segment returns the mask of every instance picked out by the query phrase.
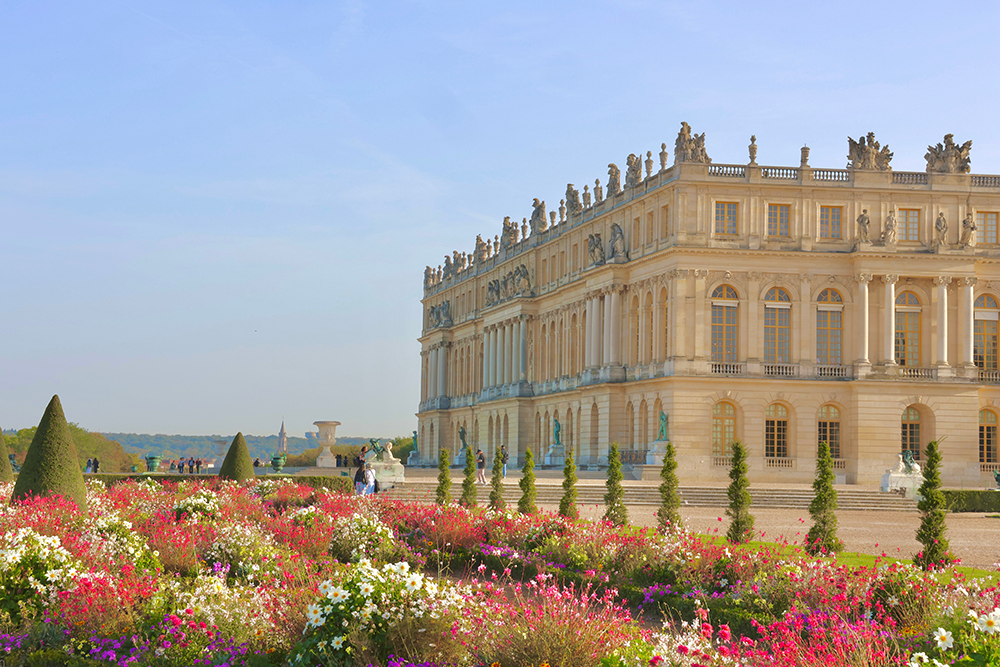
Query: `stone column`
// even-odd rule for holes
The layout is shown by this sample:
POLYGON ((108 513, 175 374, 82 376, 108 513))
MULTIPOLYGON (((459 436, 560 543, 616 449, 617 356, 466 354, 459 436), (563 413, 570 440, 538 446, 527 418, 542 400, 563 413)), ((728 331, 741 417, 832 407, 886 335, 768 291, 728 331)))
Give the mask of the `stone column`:
POLYGON ((937 366, 948 366, 948 336, 947 332, 948 324, 948 306, 947 287, 952 278, 945 276, 936 276, 933 281, 936 287, 937 295, 937 310, 936 314, 937 322, 937 357, 936 362, 937 366))
POLYGON ((884 288, 884 312, 883 337, 883 363, 890 366, 896 364, 894 356, 895 347, 894 343, 895 321, 895 291, 894 286, 899 276, 890 274, 883 276, 884 288))
POLYGON ((428 371, 429 357, 429 353, 425 351, 421 353, 422 364, 421 362, 421 371, 422 375, 421 380, 421 403, 425 402, 429 397, 429 375, 428 371))
POLYGON ((514 356, 516 348, 514 342, 514 329, 513 322, 509 321, 505 325, 505 347, 504 351, 505 357, 504 372, 505 384, 511 384, 514 380, 513 370, 514 366, 514 356))
POLYGON ((521 378, 520 349, 520 336, 521 322, 516 318, 511 324, 513 352, 511 362, 512 362, 511 381, 515 383, 519 382, 521 378))
POLYGON ((428 398, 431 399, 437 397, 437 381, 438 377, 437 372, 437 361, 438 351, 437 347, 433 347, 429 350, 428 357, 428 398))
POLYGON ((707 359, 710 355, 710 349, 711 329, 706 327, 706 306, 710 317, 711 307, 707 304, 706 285, 707 270, 703 269, 694 270, 695 282, 694 345, 695 359, 707 359))
POLYGON ((597 335, 599 319, 597 303, 596 297, 592 296, 588 299, 587 314, 588 321, 587 326, 587 345, 586 349, 587 357, 587 368, 591 368, 597 365, 597 335))
POLYGON ((747 359, 749 363, 757 363, 761 357, 759 334, 761 330, 759 319, 761 303, 759 298, 761 273, 752 270, 748 275, 748 287, 746 296, 747 304, 747 359))
POLYGON ((603 297, 599 297, 601 306, 600 307, 603 318, 603 324, 601 336, 602 342, 602 354, 601 365, 610 363, 611 355, 612 338, 611 331, 613 316, 610 300, 610 292, 605 292, 603 297))
POLYGON ((491 388, 496 385, 497 334, 495 326, 490 328, 488 332, 489 342, 488 384, 487 386, 491 388))
POLYGON ((687 270, 675 270, 673 276, 673 291, 674 297, 671 310, 672 325, 670 329, 673 340, 673 355, 675 359, 682 360, 689 354, 687 344, 689 329, 687 318, 688 301, 687 270))
POLYGON ((508 361, 508 342, 506 324, 502 323, 498 325, 498 332, 499 342, 498 349, 499 353, 498 364, 498 386, 502 386, 508 383, 507 363, 508 361))
POLYGON ((611 321, 610 338, 611 338, 609 363, 616 365, 621 365, 621 308, 622 296, 619 288, 613 288, 610 293, 611 309, 610 319, 611 321))
POLYGON ((502 354, 499 325, 494 325, 492 333, 492 344, 493 350, 492 367, 492 383, 494 387, 500 386, 502 381, 500 373, 502 354))
POLYGON ((862 273, 854 277, 858 284, 857 303, 857 329, 858 333, 857 350, 857 363, 862 364, 869 364, 869 341, 870 337, 869 330, 869 296, 868 285, 872 278, 871 274, 862 273))
POLYGON ((605 312, 603 297, 599 295, 595 297, 595 311, 597 314, 597 320, 595 328, 596 339, 595 352, 595 366, 601 367, 604 363, 604 359, 603 352, 605 327, 609 326, 606 315, 610 313, 605 312))
POLYGON ((959 278, 959 321, 958 326, 960 349, 959 365, 964 368, 974 368, 973 352, 974 348, 974 289, 977 279, 973 277, 959 278))
POLYGON ((490 347, 490 335, 488 330, 484 329, 482 338, 483 340, 483 354, 481 374, 481 388, 484 389, 489 387, 489 369, 490 347))
POLYGON ((520 321, 519 333, 520 339, 519 380, 520 381, 526 381, 527 365, 527 331, 528 323, 527 319, 522 317, 520 321))
POLYGON ((646 309, 645 305, 640 301, 638 314, 639 336, 639 349, 638 360, 640 364, 645 365, 650 363, 651 359, 647 358, 647 352, 649 343, 648 336, 649 327, 648 326, 648 319, 651 315, 646 309))
POLYGON ((447 387, 446 380, 447 376, 446 372, 447 352, 447 348, 445 344, 443 344, 439 347, 438 360, 438 395, 443 396, 447 395, 447 387))

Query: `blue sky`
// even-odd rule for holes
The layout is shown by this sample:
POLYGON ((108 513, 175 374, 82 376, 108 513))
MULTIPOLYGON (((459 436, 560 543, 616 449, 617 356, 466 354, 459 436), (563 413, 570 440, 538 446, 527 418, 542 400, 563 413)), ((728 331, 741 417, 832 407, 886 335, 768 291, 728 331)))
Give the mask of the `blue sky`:
POLYGON ((996 46, 1000 5, 990 3, 502 2, 161 3, 104 1, 72 3, 0 2, 0 275, 4 322, 0 330, 0 426, 18 428, 36 424, 51 394, 60 393, 68 418, 91 430, 191 434, 276 432, 283 416, 290 432, 299 435, 319 419, 339 419, 341 435, 393 436, 417 428, 421 271, 455 249, 471 251, 476 234, 495 235, 505 214, 520 221, 536 196, 556 205, 567 185, 606 181, 606 164, 673 142, 681 120, 707 135, 707 152, 718 163, 744 163, 750 134, 756 134, 761 165, 798 165, 800 146, 810 145, 812 166, 841 168, 846 163, 847 139, 872 131, 895 152, 894 169, 923 171, 926 146, 953 132, 957 141, 973 140, 973 173, 1000 173, 996 46))

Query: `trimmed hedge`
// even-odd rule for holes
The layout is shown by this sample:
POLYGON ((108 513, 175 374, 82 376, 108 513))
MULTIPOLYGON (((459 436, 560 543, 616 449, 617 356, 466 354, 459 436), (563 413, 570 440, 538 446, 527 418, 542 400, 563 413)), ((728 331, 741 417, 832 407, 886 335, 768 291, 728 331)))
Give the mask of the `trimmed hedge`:
POLYGON ((49 496, 60 495, 75 502, 82 512, 87 510, 86 491, 82 471, 79 466, 76 448, 59 398, 56 394, 50 400, 27 451, 21 470, 16 479, 12 495, 12 501, 32 496, 49 496))
POLYGON ((1000 491, 990 490, 967 490, 945 489, 941 491, 945 497, 945 502, 950 512, 1000 512, 1000 491))

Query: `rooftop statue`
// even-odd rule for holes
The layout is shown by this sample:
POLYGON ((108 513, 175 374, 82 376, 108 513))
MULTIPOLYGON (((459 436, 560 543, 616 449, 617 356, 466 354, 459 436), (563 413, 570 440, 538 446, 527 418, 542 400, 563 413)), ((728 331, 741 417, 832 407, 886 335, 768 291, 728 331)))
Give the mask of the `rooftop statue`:
POLYGON ((595 203, 601 203, 603 200, 603 189, 599 179, 595 179, 594 195, 594 199, 595 203))
POLYGON ((566 200, 566 209, 569 216, 579 213, 582 209, 579 193, 575 188, 573 184, 567 184, 565 202, 566 200))
POLYGON ((611 197, 621 192, 620 177, 620 171, 616 164, 610 163, 608 166, 608 174, 609 178, 607 188, 607 196, 611 197))
POLYGON ((507 249, 513 246, 517 241, 518 230, 517 229, 517 223, 512 223, 509 216, 505 216, 502 225, 501 241, 500 245, 501 249, 507 249))
POLYGON ((485 261, 488 255, 488 246, 482 239, 481 235, 477 235, 476 240, 474 253, 475 263, 478 264, 485 261))
POLYGON ((935 146, 928 146, 928 153, 924 155, 927 162, 926 172, 931 173, 970 173, 970 154, 972 143, 971 139, 960 146, 955 144, 952 134, 946 134, 944 138, 944 143, 939 143, 935 146))
POLYGON ((452 276, 455 272, 455 268, 449 256, 445 254, 444 258, 443 269, 443 279, 446 280, 452 276))
POLYGON ((545 208, 545 202, 534 197, 533 204, 533 211, 530 220, 531 231, 532 235, 537 233, 546 231, 548 224, 545 208))
POLYGON ((432 270, 430 266, 426 266, 425 268, 423 282, 424 289, 428 289, 432 283, 432 270))
POLYGON ((625 188, 633 188, 638 186, 642 180, 642 169, 641 158, 640 158, 634 154, 630 154, 627 159, 626 182, 625 188))
POLYGON ((705 148, 705 134, 697 135, 692 135, 690 127, 687 122, 683 122, 675 143, 675 164, 685 162, 692 162, 697 163, 710 164, 711 160, 707 155, 705 148))
POLYGON ((848 136, 849 148, 847 169, 879 171, 891 171, 890 163, 893 155, 888 146, 881 147, 873 132, 869 132, 866 136, 861 137, 858 142, 848 136))

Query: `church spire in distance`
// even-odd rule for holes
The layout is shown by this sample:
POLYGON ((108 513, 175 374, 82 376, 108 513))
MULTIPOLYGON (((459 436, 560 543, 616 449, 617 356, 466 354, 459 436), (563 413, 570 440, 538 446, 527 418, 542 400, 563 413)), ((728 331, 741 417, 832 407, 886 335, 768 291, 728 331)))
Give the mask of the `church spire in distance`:
POLYGON ((284 421, 282 420, 281 428, 278 435, 279 439, 278 448, 279 452, 287 453, 287 436, 285 428, 284 421))

